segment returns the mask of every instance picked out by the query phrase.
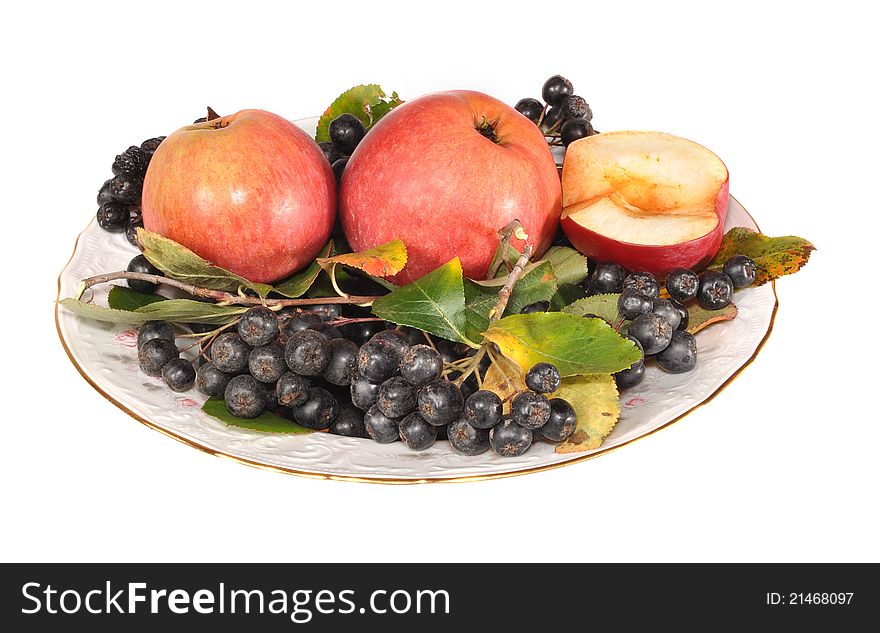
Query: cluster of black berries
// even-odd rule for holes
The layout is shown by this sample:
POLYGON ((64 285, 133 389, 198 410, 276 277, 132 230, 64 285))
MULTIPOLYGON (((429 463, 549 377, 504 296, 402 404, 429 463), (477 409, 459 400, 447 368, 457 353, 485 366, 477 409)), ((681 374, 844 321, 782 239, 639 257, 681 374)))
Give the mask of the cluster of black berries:
POLYGON ((331 166, 338 183, 341 179, 349 158, 366 133, 364 125, 356 116, 346 113, 332 120, 329 127, 330 142, 318 143, 331 166))
POLYGON ((667 275, 665 286, 670 298, 660 299, 660 285, 654 275, 644 272, 629 273, 616 263, 598 263, 586 284, 587 294, 620 293, 617 306, 621 318, 629 321, 627 335, 641 351, 642 357, 630 367, 615 374, 616 383, 622 388, 633 387, 645 377, 645 356, 653 356, 660 368, 670 373, 683 373, 694 369, 697 359, 697 346, 695 337, 687 331, 689 316, 685 303, 694 300, 705 310, 720 310, 730 303, 735 289, 747 287, 755 281, 757 270, 754 261, 747 257, 739 255, 730 258, 723 267, 723 272, 708 270, 699 275, 690 269, 675 269, 667 275))
POLYGON ((140 207, 143 182, 147 168, 156 149, 165 137, 147 139, 139 146, 131 146, 116 157, 112 165, 113 177, 105 181, 98 193, 97 200, 99 207, 97 213, 97 221, 100 227, 109 232, 125 232, 128 240, 137 247, 136 228, 143 226, 140 207))
POLYGON ((141 369, 151 376, 161 376, 173 391, 184 391, 194 386, 205 395, 223 398, 230 414, 249 419, 269 410, 309 428, 386 443, 400 440, 415 451, 428 448, 439 438, 447 438, 456 451, 472 456, 493 448, 501 456, 521 455, 537 436, 559 443, 573 433, 578 418, 570 404, 560 398, 550 400, 545 396, 559 388, 560 376, 554 365, 538 364, 525 376, 529 389, 513 397, 510 415, 502 415, 502 401, 494 392, 476 389, 470 380, 461 388, 443 377, 444 360, 463 357, 462 351, 448 341, 437 342, 438 349, 416 341, 424 335, 418 330, 388 328, 384 321, 354 321, 337 327, 333 323, 343 318, 339 305, 321 305, 307 311, 289 308, 277 312, 261 306, 250 308, 241 318, 235 331, 221 332, 200 350, 206 361, 199 365, 180 358, 172 326, 158 320, 144 324, 138 334, 138 355, 141 369))
POLYGON ((545 103, 533 98, 523 98, 515 105, 515 109, 539 126, 546 136, 558 133, 566 148, 573 141, 596 133, 592 126, 592 110, 584 98, 573 93, 573 85, 569 80, 559 75, 554 75, 545 82, 542 89, 542 96, 545 103))

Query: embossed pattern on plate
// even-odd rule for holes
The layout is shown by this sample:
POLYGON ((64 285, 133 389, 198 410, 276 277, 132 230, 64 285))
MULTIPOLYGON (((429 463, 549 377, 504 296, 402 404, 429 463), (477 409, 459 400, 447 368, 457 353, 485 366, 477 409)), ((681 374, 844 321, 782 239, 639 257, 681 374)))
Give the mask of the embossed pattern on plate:
MULTIPOLYGON (((619 423, 600 449, 584 453, 556 454, 552 444, 539 442, 520 458, 501 458, 489 452, 477 457, 465 457, 454 452, 445 441, 421 452, 413 452, 400 443, 381 445, 368 440, 317 433, 301 436, 282 436, 249 431, 227 426, 199 410, 205 398, 194 389, 185 394, 174 394, 160 381, 138 371, 135 330, 82 319, 58 307, 56 317, 58 332, 70 358, 82 375, 108 399, 137 419, 190 445, 252 465, 308 476, 402 483, 481 479, 541 470, 599 455, 662 428, 710 398, 753 358, 771 328, 777 300, 772 284, 735 293, 740 315, 733 321, 715 325, 697 334, 699 357, 697 370, 681 375, 666 374, 650 362, 643 383, 621 394, 622 414, 619 423)), ((80 236, 73 255, 59 278, 59 298, 73 296, 80 279, 102 272, 122 270, 137 252, 122 235, 103 232, 93 220, 80 236)), ((758 227, 744 208, 731 196, 726 228, 735 226, 758 227)), ((104 306, 109 285, 95 287, 95 300, 104 306)), ((312 134, 318 119, 307 119, 296 122, 312 134)))

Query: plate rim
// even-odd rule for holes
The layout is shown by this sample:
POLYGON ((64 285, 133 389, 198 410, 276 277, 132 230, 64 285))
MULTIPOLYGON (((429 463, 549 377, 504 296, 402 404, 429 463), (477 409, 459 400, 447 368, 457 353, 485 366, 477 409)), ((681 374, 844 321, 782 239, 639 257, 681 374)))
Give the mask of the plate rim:
MULTIPOLYGON (((393 485, 405 485, 443 483, 463 483, 506 478, 547 471, 584 462, 610 453, 663 430, 678 422, 696 410, 709 403, 733 382, 758 356, 772 333, 779 307, 779 302, 775 280, 771 281, 774 303, 767 330, 751 355, 723 382, 711 393, 689 409, 655 429, 620 444, 563 461, 504 472, 462 476, 421 478, 381 477, 368 477, 315 472, 273 465, 223 452, 177 434, 139 415, 111 396, 87 374, 74 357, 62 333, 60 321, 62 277, 76 254, 81 237, 92 226, 92 218, 77 236, 70 256, 58 275, 54 317, 57 335, 69 360, 83 379, 104 398, 132 418, 149 428, 186 445, 216 457, 225 458, 240 464, 262 470, 312 479, 393 485)), ((760 232, 760 227, 751 214, 734 196, 730 195, 739 205, 760 232)))

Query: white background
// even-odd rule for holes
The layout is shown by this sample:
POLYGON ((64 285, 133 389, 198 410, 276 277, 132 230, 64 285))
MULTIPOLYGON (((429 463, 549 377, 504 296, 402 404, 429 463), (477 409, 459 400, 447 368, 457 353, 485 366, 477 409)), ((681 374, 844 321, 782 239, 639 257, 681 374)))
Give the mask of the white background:
POLYGON ((0 42, 2 77, 0 162, 3 184, 2 267, 3 283, 0 401, 0 560, 516 561, 520 560, 635 561, 879 561, 876 353, 878 334, 877 198, 878 136, 876 23, 859 8, 870 3, 543 2, 430 2, 291 3, 213 2, 18 3, 4 12, 0 42), (773 333, 757 361, 714 400, 667 430, 599 459, 541 474, 473 484, 394 487, 309 480, 252 469, 187 448, 133 421, 88 386, 66 359, 52 323, 57 278, 79 233, 95 212, 94 196, 120 149, 188 123, 210 105, 223 114, 254 106, 295 118, 318 114, 338 93, 354 84, 376 82, 409 98, 440 89, 473 88, 513 103, 522 96, 538 96, 545 77, 558 72, 568 76, 593 107, 597 129, 659 129, 695 139, 716 151, 730 167, 733 194, 750 210, 766 233, 808 236, 819 247, 807 269, 778 283, 780 309, 773 333))

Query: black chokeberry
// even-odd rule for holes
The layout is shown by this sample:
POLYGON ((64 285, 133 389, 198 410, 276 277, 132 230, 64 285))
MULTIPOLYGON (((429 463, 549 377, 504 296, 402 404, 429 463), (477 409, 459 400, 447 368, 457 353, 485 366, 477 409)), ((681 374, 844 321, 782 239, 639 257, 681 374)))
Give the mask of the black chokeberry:
POLYGON ((174 392, 183 392, 189 390, 193 385, 196 379, 196 371, 191 362, 185 359, 180 358, 176 358, 171 360, 162 367, 162 377, 167 386, 174 392))
POLYGON ((516 395, 511 404, 511 418, 519 425, 529 429, 541 428, 548 421, 550 414, 550 407, 548 399, 545 395, 531 391, 525 391, 516 395))
POLYGON ((115 233, 124 231, 130 219, 130 214, 129 209, 125 204, 113 200, 102 203, 98 209, 96 216, 97 222, 100 227, 106 231, 115 233))
POLYGON ((332 120, 329 125, 329 135, 332 142, 339 150, 344 155, 350 155, 359 143, 364 137, 366 133, 363 123, 355 116, 346 112, 332 120))
POLYGON ((641 382, 644 377, 645 371, 645 356, 644 349, 640 341, 634 337, 627 336, 636 346, 640 353, 640 358, 629 367, 613 374, 618 388, 629 388, 641 382))
POLYGON ((624 280, 623 285, 623 289, 633 289, 645 296, 652 299, 659 297, 660 287, 655 276, 653 274, 645 272, 632 272, 624 280))
POLYGON ((170 361, 179 357, 180 352, 174 342, 164 338, 155 338, 145 342, 138 350, 138 355, 139 365, 142 371, 148 375, 157 377, 161 375, 163 367, 170 361))
POLYGON ((542 88, 542 97, 546 103, 552 106, 561 106, 565 102, 567 98, 573 94, 573 85, 569 80, 559 75, 555 75, 547 79, 542 88))
POLYGON ((368 437, 364 422, 364 413, 348 403, 340 404, 336 419, 331 424, 329 428, 330 433, 336 435, 360 438, 368 437))
POLYGON ((554 398, 549 401, 551 410, 549 419, 544 426, 540 427, 539 432, 547 439, 554 442, 561 442, 569 438, 575 430, 577 425, 577 415, 571 404, 566 400, 559 398, 554 398))
POLYGON ((200 366, 196 374, 196 379, 195 383, 198 391, 208 396, 215 397, 223 397, 225 389, 232 377, 228 374, 220 370, 211 362, 206 362, 200 366))
POLYGON ((359 347, 351 341, 341 338, 330 339, 330 360, 323 372, 323 377, 330 383, 339 386, 348 386, 357 375, 357 360, 359 347))
POLYGON ((268 401, 265 386, 247 373, 233 377, 229 382, 224 391, 224 400, 229 413, 237 417, 249 419, 259 416, 266 408, 268 401))
POLYGON ((141 217, 134 218, 133 216, 129 221, 125 229, 125 236, 129 243, 140 249, 140 245, 137 239, 137 228, 143 228, 143 221, 141 217))
POLYGON ((311 384, 308 379, 293 372, 287 371, 278 380, 276 384, 276 397, 279 404, 283 406, 291 407, 295 407, 305 403, 309 396, 309 391, 311 384))
POLYGON ((523 98, 516 103, 514 109, 537 125, 544 110, 544 105, 539 100, 532 98, 523 98))
POLYGON ((305 402, 292 408, 292 415, 294 420, 301 425, 311 429, 320 430, 328 428, 337 417, 339 406, 337 399, 327 390, 321 387, 311 387, 308 392, 308 397, 305 402))
POLYGON ((680 318, 678 328, 680 330, 687 330, 689 323, 689 313, 686 307, 676 299, 670 298, 668 300, 678 313, 680 318))
POLYGON ((337 183, 341 182, 349 158, 340 158, 333 162, 331 166, 335 178, 337 183))
POLYGON ((137 146, 131 146, 123 152, 116 156, 111 168, 113 175, 125 174, 132 176, 136 179, 143 179, 148 162, 141 148, 137 146))
POLYGON ((233 375, 243 372, 247 367, 250 348, 236 332, 226 332, 219 335, 211 344, 210 353, 211 359, 215 366, 222 371, 233 375))
POLYGON ((141 145, 140 148, 145 158, 147 163, 149 163, 158 146, 165 140, 166 136, 161 136, 145 140, 141 145))
POLYGON ((634 289, 624 289, 621 293, 618 299, 618 309, 621 315, 626 319, 633 319, 640 315, 648 313, 653 309, 653 300, 634 289))
POLYGON ((717 310, 726 307, 731 301, 734 289, 733 283, 729 276, 721 272, 709 270, 702 273, 699 278, 699 287, 697 295, 697 300, 700 306, 708 310, 717 310))
POLYGON ((399 431, 399 420, 387 417, 379 410, 378 406, 374 405, 364 414, 364 424, 369 437, 380 444, 385 444, 394 442, 400 440, 399 431))
POLYGON ((564 122, 564 118, 560 106, 553 106, 548 108, 541 123, 541 128, 545 131, 555 129, 559 129, 564 122))
POLYGON ((545 301, 539 301, 527 305, 523 307, 520 311, 521 314, 530 314, 535 313, 546 312, 549 307, 549 302, 545 301))
POLYGON ((377 340, 375 337, 360 347, 358 354, 358 371, 361 376, 373 382, 381 383, 397 373, 400 361, 400 356, 394 346, 386 340, 377 340))
POLYGON ((312 329, 305 329, 291 335, 288 339, 285 349, 285 359, 288 366, 294 372, 307 376, 317 376, 321 374, 329 363, 331 356, 331 349, 329 341, 325 335, 312 329))
POLYGON ((381 340, 387 342, 393 346, 398 355, 401 360, 411 344, 410 343, 408 336, 403 332, 396 329, 385 329, 374 335, 371 340, 381 340))
POLYGON ((350 388, 350 394, 353 405, 360 409, 365 411, 377 403, 379 391, 381 384, 372 382, 363 377, 357 376, 352 380, 350 388))
POLYGON ((174 342, 175 340, 175 334, 171 325, 164 321, 147 321, 140 326, 138 330, 137 344, 138 348, 148 341, 157 338, 162 338, 174 342))
POLYGON ((723 271, 731 280, 736 290, 750 286, 755 280, 757 276, 757 268, 756 264, 751 258, 741 255, 736 255, 727 260, 723 267, 723 271))
POLYGON ((256 306, 249 309, 242 315, 237 327, 237 331, 241 337, 249 346, 256 347, 266 345, 278 336, 280 330, 277 316, 273 311, 263 306, 256 306))
POLYGON ((266 345, 253 348, 250 352, 248 360, 248 369, 251 375, 259 381, 265 383, 276 383, 286 371, 287 367, 285 361, 285 350, 278 342, 273 342, 266 345))
POLYGON ((562 103, 562 112, 566 119, 583 119, 588 122, 592 119, 592 112, 590 106, 583 97, 576 95, 571 95, 562 103))
POLYGON ((110 192, 110 184, 112 179, 107 179, 100 188, 96 198, 97 202, 99 206, 105 203, 110 202, 116 202, 110 192))
MULTIPOLYGON (((165 275, 148 261, 145 256, 141 254, 136 256, 131 260, 126 268, 127 272, 140 273, 161 276, 165 275)), ((151 294, 158 288, 158 284, 142 280, 134 279, 126 279, 127 284, 130 288, 139 292, 151 294)))
POLYGON ((658 314, 667 320, 672 328, 674 330, 679 328, 681 320, 681 314, 676 306, 672 304, 671 300, 667 299, 653 299, 653 313, 658 314))
POLYGON ((443 361, 438 351, 427 345, 418 344, 409 348, 403 356, 400 365, 401 376, 414 386, 423 386, 440 377, 443 369, 443 361))
POLYGON ((460 419, 451 423, 447 430, 447 437, 451 446, 455 451, 468 456, 478 455, 486 452, 489 448, 489 433, 488 429, 475 427, 465 419, 460 419))
POLYGON ((612 262, 602 262, 597 264, 589 280, 588 289, 589 294, 599 294, 620 293, 623 289, 623 284, 624 280, 627 276, 626 270, 621 266, 612 262))
POLYGON ((696 338, 691 334, 685 331, 679 330, 674 333, 668 346, 656 356, 657 364, 665 371, 671 373, 682 373, 690 371, 695 367, 697 360, 697 347, 696 338))
POLYGON ((544 362, 535 364, 526 374, 525 379, 526 385, 533 391, 543 394, 551 393, 559 389, 561 382, 561 377, 559 372, 555 365, 544 362))
POLYGON ((510 416, 503 418, 501 422, 489 431, 489 438, 490 444, 495 452, 500 456, 507 457, 515 457, 524 454, 532 444, 533 438, 532 430, 515 423, 510 416))
POLYGON ((477 429, 488 429, 494 426, 500 422, 503 411, 503 406, 500 397, 494 392, 487 390, 479 390, 470 395, 465 402, 464 409, 464 419, 472 426, 477 429))
POLYGON ((573 118, 565 121, 560 130, 561 140, 566 148, 573 142, 582 138, 588 137, 594 133, 590 122, 582 118, 573 118))
POLYGON ((629 326, 628 335, 640 342, 646 355, 655 354, 665 349, 671 340, 674 329, 671 325, 662 315, 651 313, 637 316, 629 326))
POLYGON ((399 435, 402 442, 408 447, 413 450, 424 450, 433 445, 437 438, 437 428, 424 420, 417 411, 408 415, 399 422, 399 435))
POLYGON ((445 380, 435 380, 422 388, 418 396, 418 408, 421 415, 427 422, 435 426, 440 426, 448 424, 460 417, 464 406, 464 398, 459 387, 453 383, 445 380))
POLYGON ((401 376, 395 376, 382 383, 378 393, 377 405, 383 414, 391 418, 400 418, 413 411, 417 403, 417 394, 413 386, 401 376))
POLYGON ((377 321, 367 321, 365 322, 358 322, 345 325, 340 328, 344 336, 358 345, 362 345, 377 333, 385 329, 385 322, 377 321))
POLYGON ((267 399, 266 410, 275 411, 278 409, 279 405, 277 397, 276 388, 276 384, 261 383, 265 389, 267 399))
POLYGON ((679 301, 684 302, 688 301, 696 297, 699 286, 699 279, 696 273, 689 269, 680 268, 672 271, 667 275, 665 284, 667 291, 671 297, 679 301))
POLYGON ((342 157, 342 155, 337 147, 331 142, 324 141, 318 144, 329 163, 331 165, 342 157))
POLYGON ((140 201, 142 184, 141 178, 125 173, 116 174, 110 181, 109 186, 109 191, 114 200, 127 204, 135 204, 140 201))

